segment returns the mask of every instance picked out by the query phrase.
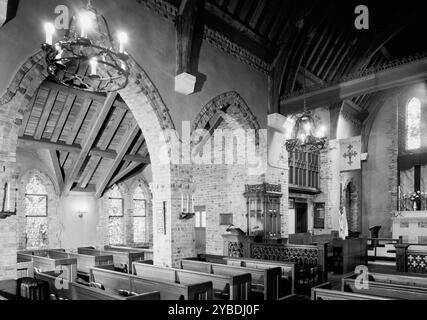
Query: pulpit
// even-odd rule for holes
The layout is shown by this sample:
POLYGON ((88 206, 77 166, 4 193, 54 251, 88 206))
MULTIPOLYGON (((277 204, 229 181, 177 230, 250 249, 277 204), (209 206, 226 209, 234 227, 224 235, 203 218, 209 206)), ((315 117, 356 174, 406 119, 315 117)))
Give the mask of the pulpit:
POLYGON ((246 185, 244 195, 247 200, 247 235, 257 237, 261 237, 264 239, 271 239, 276 240, 281 238, 281 224, 280 201, 282 196, 281 189, 281 185, 276 185, 265 183, 264 184, 254 185, 246 185))

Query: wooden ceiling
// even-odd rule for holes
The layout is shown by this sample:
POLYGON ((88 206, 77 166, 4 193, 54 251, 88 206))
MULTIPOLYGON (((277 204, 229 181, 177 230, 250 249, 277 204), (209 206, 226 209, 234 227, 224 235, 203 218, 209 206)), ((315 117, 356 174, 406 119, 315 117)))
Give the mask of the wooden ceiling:
MULTIPOLYGON (((336 82, 346 76, 370 67, 379 66, 389 61, 427 50, 426 42, 419 38, 419 30, 425 30, 425 22, 427 18, 427 11, 422 1, 408 0, 403 3, 368 0, 363 3, 369 7, 369 30, 357 30, 354 25, 356 16, 355 9, 361 2, 353 0, 227 0, 204 0, 204 25, 221 33, 238 45, 254 54, 273 67, 277 66, 280 68, 279 96, 285 96, 301 89, 302 85, 301 71, 306 70, 319 82, 336 82), (277 61, 282 61, 279 67, 277 61)), ((376 94, 353 98, 353 102, 359 104, 362 109, 368 109, 376 94)), ((172 5, 180 9, 188 0, 167 0, 172 5)))
POLYGON ((117 93, 107 95, 91 93, 66 87, 47 80, 41 86, 28 107, 19 132, 19 148, 48 149, 49 151, 57 179, 63 194, 73 191, 95 192, 96 196, 101 196, 111 186, 143 170, 150 162, 149 156, 144 137, 131 112, 117 93))

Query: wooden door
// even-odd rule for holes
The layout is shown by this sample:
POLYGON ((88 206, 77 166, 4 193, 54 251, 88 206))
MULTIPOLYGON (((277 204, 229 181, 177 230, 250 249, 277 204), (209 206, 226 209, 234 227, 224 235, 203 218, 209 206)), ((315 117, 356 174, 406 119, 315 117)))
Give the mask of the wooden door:
POLYGON ((206 252, 206 208, 205 206, 201 206, 199 207, 195 207, 195 246, 196 254, 205 254, 206 252))
POLYGON ((295 233, 305 233, 308 231, 307 210, 307 204, 305 203, 296 203, 295 206, 295 216, 296 214, 295 221, 295 233))

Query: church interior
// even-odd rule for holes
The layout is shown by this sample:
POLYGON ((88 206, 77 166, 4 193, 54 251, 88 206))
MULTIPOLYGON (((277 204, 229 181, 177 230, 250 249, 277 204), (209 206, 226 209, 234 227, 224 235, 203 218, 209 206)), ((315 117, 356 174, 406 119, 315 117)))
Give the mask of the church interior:
POLYGON ((427 10, 423 2, 338 1, 298 0, 0 0, 0 300, 427 300, 427 46, 425 40, 427 10))

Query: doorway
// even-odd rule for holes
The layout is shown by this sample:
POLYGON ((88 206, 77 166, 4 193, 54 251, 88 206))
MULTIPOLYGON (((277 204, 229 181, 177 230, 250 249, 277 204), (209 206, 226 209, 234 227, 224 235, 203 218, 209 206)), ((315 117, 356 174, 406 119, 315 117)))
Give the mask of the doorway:
POLYGON ((307 203, 295 203, 295 233, 306 233, 308 230, 307 208, 307 203))

